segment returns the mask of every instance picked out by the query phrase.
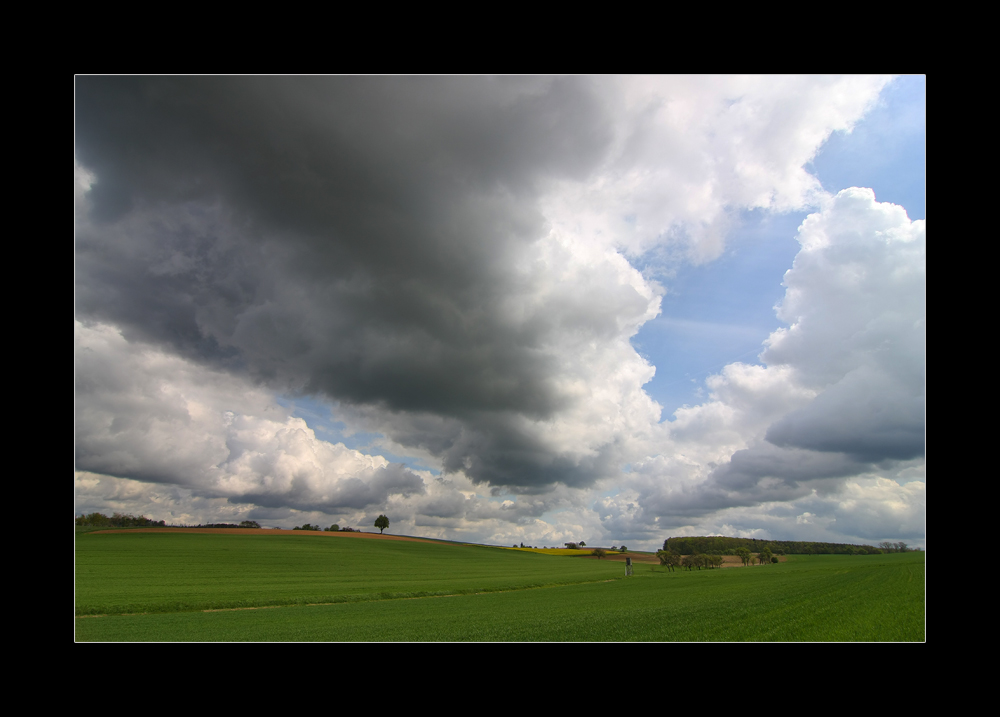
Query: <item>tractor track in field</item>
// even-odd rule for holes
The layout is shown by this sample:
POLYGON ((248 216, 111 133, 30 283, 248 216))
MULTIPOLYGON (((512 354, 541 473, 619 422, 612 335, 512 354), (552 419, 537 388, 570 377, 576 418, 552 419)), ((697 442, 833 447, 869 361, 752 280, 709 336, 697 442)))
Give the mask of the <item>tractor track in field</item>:
POLYGON ((197 612, 208 613, 301 607, 343 605, 374 602, 383 602, 405 600, 416 600, 470 596, 486 595, 573 586, 614 582, 623 578, 608 579, 548 585, 480 592, 460 592, 441 595, 429 595, 406 597, 400 597, 376 598, 368 600, 351 600, 335 602, 311 603, 298 603, 292 604, 226 608, 219 608, 165 612, 113 613, 93 615, 78 615, 76 619, 107 617, 111 616, 115 617, 134 616, 154 614, 179 614, 185 612, 197 612))

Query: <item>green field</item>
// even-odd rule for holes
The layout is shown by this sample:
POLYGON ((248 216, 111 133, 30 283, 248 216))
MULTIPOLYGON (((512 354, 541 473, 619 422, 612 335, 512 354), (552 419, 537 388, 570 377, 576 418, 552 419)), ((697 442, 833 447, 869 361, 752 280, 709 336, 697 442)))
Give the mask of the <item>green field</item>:
POLYGON ((625 580, 623 564, 484 547, 315 536, 163 534, 159 533, 79 534, 76 540, 76 639, 80 641, 425 641, 924 641, 924 553, 860 556, 795 556, 778 565, 671 573, 637 564, 634 576, 625 580))

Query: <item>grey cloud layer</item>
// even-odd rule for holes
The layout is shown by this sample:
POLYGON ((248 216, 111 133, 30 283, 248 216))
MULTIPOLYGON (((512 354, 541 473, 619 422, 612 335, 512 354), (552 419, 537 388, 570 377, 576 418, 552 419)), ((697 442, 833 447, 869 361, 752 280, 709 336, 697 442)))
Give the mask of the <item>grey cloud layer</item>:
POLYGON ((510 416, 550 417, 573 400, 559 385, 560 359, 552 335, 581 333, 599 339, 620 334, 622 318, 637 326, 654 297, 596 269, 596 291, 542 296, 548 267, 515 267, 548 228, 536 205, 537 183, 585 174, 606 147, 611 133, 599 99, 582 80, 473 80, 424 78, 186 79, 80 78, 77 93, 77 159, 97 177, 87 196, 90 220, 81 223, 77 238, 78 316, 120 325, 128 336, 161 344, 212 365, 241 368, 280 390, 320 393, 348 403, 377 405, 394 412, 423 411, 460 420, 461 435, 420 436, 420 445, 444 455, 449 470, 463 465, 481 480, 538 484, 571 477, 510 416))
POLYGON ((93 217, 103 221, 79 236, 81 313, 122 322, 150 338, 205 354, 210 346, 238 347, 256 372, 356 402, 384 402, 391 408, 426 408, 447 413, 479 409, 551 412, 559 402, 543 378, 547 368, 540 331, 528 323, 511 327, 499 322, 494 310, 506 285, 507 257, 543 233, 542 219, 526 194, 537 175, 578 172, 601 147, 600 113, 591 98, 567 80, 519 89, 519 83, 340 78, 284 79, 187 79, 81 78, 78 89, 77 157, 98 179, 90 193, 93 217))
POLYGON ((732 366, 709 382, 716 398, 659 425, 660 409, 641 389, 655 369, 635 352, 628 339, 659 310, 659 288, 630 266, 625 256, 675 243, 699 262, 719 255, 728 208, 788 209, 816 199, 819 185, 802 167, 833 129, 849 127, 876 96, 884 78, 686 78, 78 78, 76 159, 82 169, 77 221, 78 469, 182 487, 199 497, 269 510, 358 511, 389 505, 408 520, 499 536, 516 529, 555 539, 586 527, 649 532, 656 516, 694 516, 769 500, 799 500, 810 488, 923 454, 923 338, 907 328, 924 315, 912 296, 922 289, 922 250, 902 261, 911 240, 870 246, 872 232, 902 231, 898 217, 885 217, 852 195, 803 231, 832 239, 827 248, 799 254, 781 317, 799 328, 773 337, 762 367, 732 366), (274 392, 313 394, 332 400, 347 424, 387 436, 399 452, 430 456, 461 488, 320 440, 273 404, 274 392), (584 488, 610 480, 628 488, 593 515, 559 485, 584 488), (519 494, 510 504, 469 497, 470 480, 519 494), (540 516, 556 508, 573 514, 557 528, 545 527, 540 516))

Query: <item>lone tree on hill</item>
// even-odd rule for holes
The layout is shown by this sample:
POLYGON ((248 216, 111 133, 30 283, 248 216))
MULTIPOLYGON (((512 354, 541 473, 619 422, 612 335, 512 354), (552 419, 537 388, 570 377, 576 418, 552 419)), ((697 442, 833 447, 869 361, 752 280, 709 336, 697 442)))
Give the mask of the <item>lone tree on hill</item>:
POLYGON ((606 556, 606 551, 600 548, 593 549, 591 554, 599 559, 601 559, 606 556))
POLYGON ((384 515, 379 515, 374 524, 374 527, 380 528, 380 534, 382 534, 385 529, 389 527, 390 522, 388 518, 384 515))

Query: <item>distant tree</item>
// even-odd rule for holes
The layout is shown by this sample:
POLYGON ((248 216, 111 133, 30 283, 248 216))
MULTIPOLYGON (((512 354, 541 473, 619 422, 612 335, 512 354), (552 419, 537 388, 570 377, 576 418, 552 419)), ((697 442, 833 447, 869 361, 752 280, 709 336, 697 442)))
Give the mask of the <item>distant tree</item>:
POLYGON ((579 546, 582 547, 586 547, 586 543, 584 541, 580 541, 579 546))
POLYGON ((325 532, 337 532, 341 529, 340 528, 338 524, 334 524, 329 527, 325 529, 325 532))
POLYGON ((619 549, 620 552, 623 553, 627 552, 628 548, 624 545, 622 545, 619 549))
POLYGON ((579 549, 579 545, 573 542, 569 542, 564 544, 568 549, 579 549))
POLYGON ((258 522, 249 520, 243 520, 239 525, 240 528, 251 528, 258 529, 261 527, 258 522))
POLYGON ((591 554, 599 559, 601 559, 607 555, 606 550, 599 548, 597 548, 592 550, 591 554))
POLYGON ((688 555, 683 557, 681 564, 682 567, 686 567, 690 571, 695 565, 695 561, 693 556, 688 555))
POLYGON ((769 547, 765 547, 759 554, 760 559, 763 564, 771 564, 772 553, 769 547))
POLYGON ((908 547, 905 542, 898 542, 894 544, 897 552, 908 552, 908 547))
POLYGON ((656 553, 661 565, 665 566, 668 570, 672 572, 676 566, 680 565, 680 556, 675 552, 671 550, 661 550, 656 553))
POLYGON ((748 566, 752 558, 749 549, 744 547, 740 547, 735 551, 737 556, 740 558, 744 566, 748 566))
POLYGON ((388 518, 384 515, 379 515, 374 524, 374 527, 380 528, 380 535, 384 530, 384 529, 388 528, 390 523, 388 518))

